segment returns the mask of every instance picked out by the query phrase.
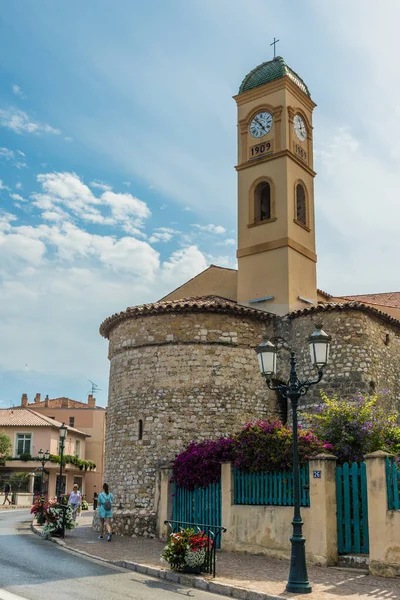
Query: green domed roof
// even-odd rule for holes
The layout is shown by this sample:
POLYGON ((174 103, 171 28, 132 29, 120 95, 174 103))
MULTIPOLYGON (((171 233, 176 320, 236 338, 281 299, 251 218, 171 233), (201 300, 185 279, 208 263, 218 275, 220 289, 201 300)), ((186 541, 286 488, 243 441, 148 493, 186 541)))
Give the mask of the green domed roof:
POLYGON ((272 81, 277 80, 283 77, 288 76, 306 95, 311 96, 308 88, 304 82, 285 62, 283 58, 278 56, 272 60, 263 63, 251 71, 244 79, 239 89, 239 94, 243 93, 247 91, 261 86, 272 81))

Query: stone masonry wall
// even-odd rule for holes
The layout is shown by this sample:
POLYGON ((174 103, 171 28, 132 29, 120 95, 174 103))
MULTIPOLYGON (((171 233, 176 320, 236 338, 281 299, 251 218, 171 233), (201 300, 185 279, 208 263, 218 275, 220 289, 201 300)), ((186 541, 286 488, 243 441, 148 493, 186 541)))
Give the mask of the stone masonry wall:
POLYGON ((117 533, 150 536, 155 534, 156 517, 154 507, 155 469, 171 461, 191 440, 213 439, 239 429, 246 421, 277 414, 275 395, 269 392, 259 372, 255 349, 266 329, 266 324, 251 318, 229 314, 197 312, 190 314, 173 313, 154 315, 125 320, 111 331, 109 357, 111 361, 106 441, 106 479, 122 506, 114 515, 114 528, 117 533), (143 424, 143 438, 139 439, 139 419, 143 424))
MULTIPOLYGON (((324 371, 324 377, 319 385, 311 387, 307 395, 301 398, 299 408, 305 412, 314 410, 321 402, 320 392, 321 388, 329 395, 337 394, 342 396, 351 397, 359 392, 366 394, 381 390, 390 390, 390 398, 382 394, 380 401, 386 403, 388 408, 400 411, 400 330, 398 326, 384 322, 377 317, 358 310, 337 310, 307 314, 293 319, 285 318, 276 322, 276 334, 286 338, 296 354, 299 379, 313 378, 316 374, 311 365, 308 343, 308 338, 315 328, 315 323, 322 323, 324 331, 332 337, 329 362, 324 371)), ((282 351, 278 356, 279 379, 287 380, 289 362, 287 353, 282 351)))
MULTIPOLYGON (((295 318, 274 318, 271 322, 259 321, 250 316, 205 312, 159 314, 129 319, 118 324, 110 333, 110 378, 106 441, 106 479, 121 505, 114 515, 114 530, 120 534, 154 536, 156 521, 154 502, 155 469, 168 463, 192 440, 213 439, 239 429, 246 421, 257 418, 275 417, 281 412, 275 394, 268 391, 259 373, 255 350, 265 332, 271 337, 282 336, 296 353, 299 379, 314 378, 316 374, 311 366, 308 339, 318 322, 322 322, 324 330, 332 336, 330 359, 321 382, 300 399, 299 411, 310 412, 321 402, 320 390, 324 389, 328 395, 353 396, 359 392, 366 393, 390 389, 390 408, 400 410, 400 328, 377 317, 359 310, 341 310, 337 309, 306 313, 295 318), (143 424, 143 438, 139 439, 139 419, 143 424)), ((282 349, 278 355, 277 382, 288 380, 289 354, 282 349)))

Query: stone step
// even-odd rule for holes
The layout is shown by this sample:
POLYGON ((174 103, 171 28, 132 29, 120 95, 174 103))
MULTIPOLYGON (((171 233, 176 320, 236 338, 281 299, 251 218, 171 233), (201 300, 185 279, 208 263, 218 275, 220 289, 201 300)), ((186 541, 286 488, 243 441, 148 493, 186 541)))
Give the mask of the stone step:
POLYGON ((368 571, 370 562, 369 559, 369 555, 363 554, 348 554, 344 555, 339 555, 338 567, 347 568, 366 570, 368 571))

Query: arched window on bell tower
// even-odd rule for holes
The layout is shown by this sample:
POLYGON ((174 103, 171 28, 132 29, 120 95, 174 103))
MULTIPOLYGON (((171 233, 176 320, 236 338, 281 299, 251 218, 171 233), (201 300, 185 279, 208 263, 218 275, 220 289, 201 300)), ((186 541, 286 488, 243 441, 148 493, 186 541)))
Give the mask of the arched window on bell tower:
POLYGON ((256 187, 254 191, 254 222, 258 222, 267 220, 271 219, 272 215, 271 188, 270 182, 265 181, 261 181, 256 187))
POLYGON ((307 200, 305 188, 302 183, 297 183, 295 190, 295 220, 299 223, 307 227, 308 226, 307 219, 307 200))

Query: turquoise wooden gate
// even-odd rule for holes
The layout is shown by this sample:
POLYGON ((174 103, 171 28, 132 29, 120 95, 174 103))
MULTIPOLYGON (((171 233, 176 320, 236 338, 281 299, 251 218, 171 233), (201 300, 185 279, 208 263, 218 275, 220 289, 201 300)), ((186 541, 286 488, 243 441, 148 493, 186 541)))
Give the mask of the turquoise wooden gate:
MULTIPOLYGON (((173 514, 173 520, 178 522, 185 523, 201 524, 211 526, 221 526, 221 514, 222 510, 221 491, 221 483, 220 482, 212 484, 206 488, 197 488, 193 490, 186 490, 175 485, 174 491, 173 514)), ((220 545, 220 539, 217 543, 218 548, 220 545)))
POLYGON ((347 462, 336 468, 336 489, 337 511, 338 549, 339 554, 353 553, 362 554, 369 554, 368 514, 366 464, 362 463, 358 464, 354 462, 350 468, 347 462))

